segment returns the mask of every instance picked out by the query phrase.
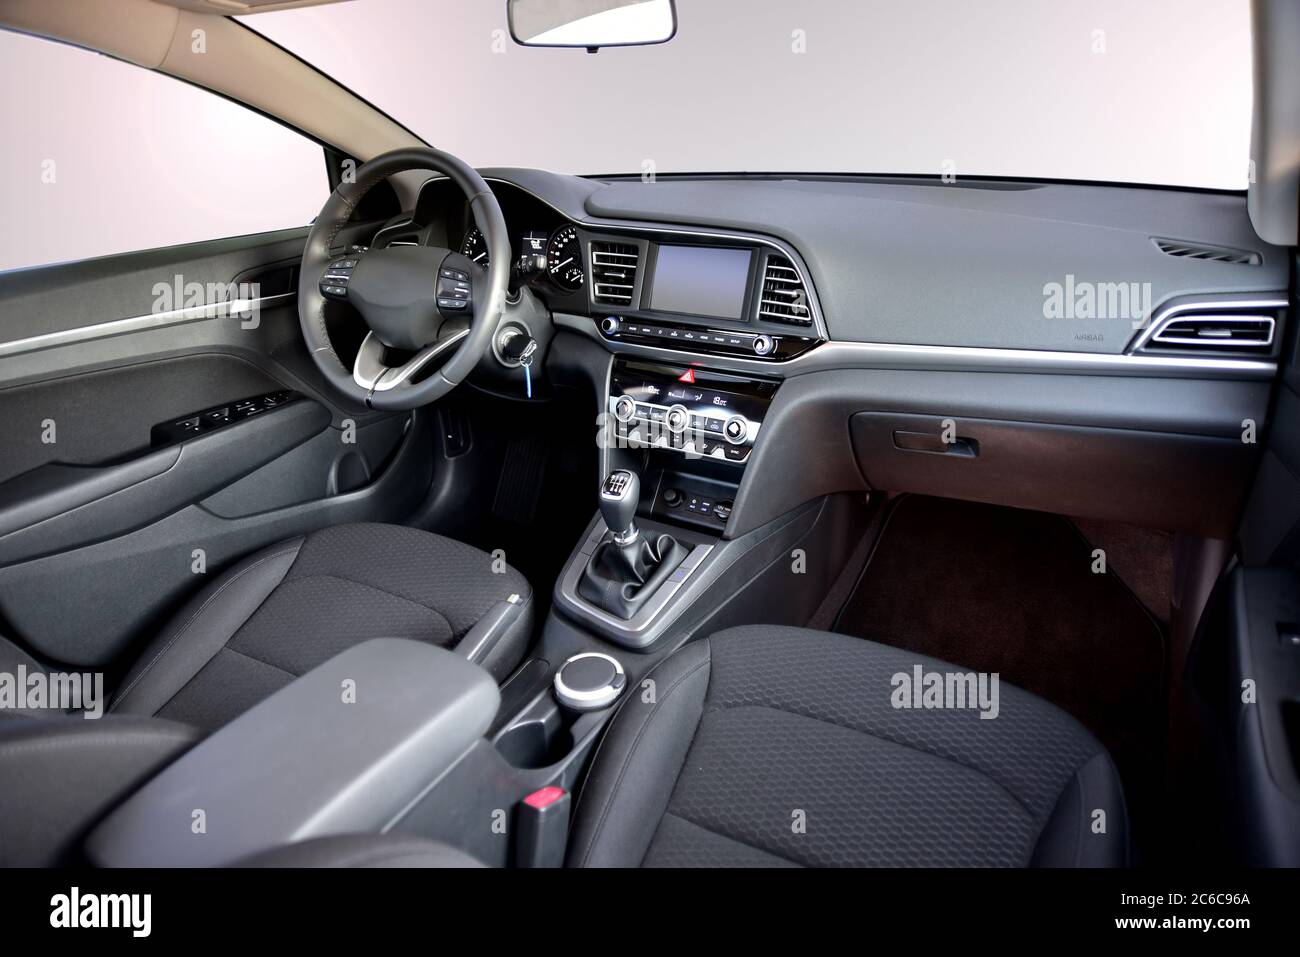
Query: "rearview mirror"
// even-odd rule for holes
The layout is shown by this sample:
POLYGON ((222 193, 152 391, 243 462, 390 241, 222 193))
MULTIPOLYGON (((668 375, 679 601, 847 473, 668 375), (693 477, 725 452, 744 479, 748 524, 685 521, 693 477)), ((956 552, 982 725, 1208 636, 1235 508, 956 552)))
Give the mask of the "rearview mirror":
POLYGON ((507 0, 510 31, 515 42, 525 46, 562 47, 579 47, 594 51, 602 47, 657 44, 668 41, 677 32, 674 0, 507 0))

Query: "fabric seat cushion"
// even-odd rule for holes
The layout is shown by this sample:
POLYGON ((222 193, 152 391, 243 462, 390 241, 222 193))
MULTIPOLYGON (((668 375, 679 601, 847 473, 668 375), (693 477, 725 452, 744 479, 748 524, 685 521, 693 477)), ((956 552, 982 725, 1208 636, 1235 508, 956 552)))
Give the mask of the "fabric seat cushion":
POLYGON ((265 549, 234 566, 187 604, 146 650, 122 684, 111 708, 117 712, 156 715, 212 731, 294 679, 354 644, 375 637, 410 638, 451 648, 495 604, 516 593, 526 608, 483 664, 500 681, 522 658, 532 629, 531 588, 521 574, 469 545, 414 528, 376 524, 351 524, 327 528, 265 549))
POLYGON ((603 741, 580 799, 569 861, 585 866, 989 866, 1123 864, 1127 855, 1127 820, 1117 774, 1104 748, 1067 714, 1025 691, 1000 683, 998 717, 982 720, 977 709, 896 709, 891 702, 894 674, 962 669, 898 649, 844 636, 787 627, 741 627, 688 645, 654 669, 654 703, 629 695, 603 741), (1104 833, 1094 833, 1094 811, 1104 811, 1104 833))

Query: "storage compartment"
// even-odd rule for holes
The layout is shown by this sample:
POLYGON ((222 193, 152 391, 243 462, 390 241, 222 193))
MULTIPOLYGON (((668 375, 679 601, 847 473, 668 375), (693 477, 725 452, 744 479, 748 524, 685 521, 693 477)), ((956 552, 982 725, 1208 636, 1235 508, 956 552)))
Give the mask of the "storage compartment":
POLYGON ((577 714, 560 708, 550 697, 549 693, 537 699, 512 723, 497 736, 494 742, 496 749, 509 764, 522 770, 541 769, 562 762, 574 748, 576 743, 572 731, 577 714))
POLYGON ((1247 487, 1256 447, 1227 438, 961 417, 944 417, 884 412, 861 412, 850 417, 850 432, 855 454, 868 484, 875 489, 932 495, 1123 522, 1214 537, 1230 537, 1247 487))
POLYGON ((198 867, 231 865, 255 853, 316 836, 344 833, 377 833, 391 827, 423 794, 481 742, 501 702, 497 686, 487 672, 453 653, 419 641, 376 639, 357 644, 292 682, 192 748, 117 808, 91 835, 86 847, 90 861, 109 867, 198 867), (202 811, 204 840, 193 840, 197 809, 202 811))

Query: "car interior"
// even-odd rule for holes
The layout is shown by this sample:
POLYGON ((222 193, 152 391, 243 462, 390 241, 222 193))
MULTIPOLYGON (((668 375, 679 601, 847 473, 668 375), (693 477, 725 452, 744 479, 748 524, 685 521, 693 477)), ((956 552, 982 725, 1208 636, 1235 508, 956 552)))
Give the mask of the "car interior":
MULTIPOLYGON (((1025 176, 763 169, 591 172, 474 164, 358 93, 284 39, 301 17, 361 16, 372 0, 0 0, 0 50, 161 83, 292 136, 312 158, 313 208, 282 228, 60 258, 15 232, 35 262, 0 266, 0 863, 11 867, 1059 867, 1296 866, 1300 863, 1300 337, 1291 318, 1300 217, 1300 5, 1284 0, 1242 2, 1251 37, 1250 147, 1239 188, 1025 176)), ((503 37, 459 26, 451 0, 438 6, 452 44, 500 44, 505 57, 660 71, 707 15, 695 0, 500 0, 489 5, 503 37)), ((424 76, 423 96, 504 124, 507 114, 429 63, 401 63, 341 28, 367 70, 424 76)), ((222 130, 124 100, 102 129, 152 120, 214 152, 222 130)), ((552 120, 556 136, 638 122, 603 110, 552 120)), ((98 148, 145 168, 172 132, 133 153, 107 131, 98 148)), ((300 185, 271 174, 241 170, 265 204, 300 185)), ((115 185, 140 216, 163 180, 115 185)), ((44 202, 36 163, 12 204, 44 202)), ((61 158, 59 182, 84 175, 61 158)), ((520 88, 515 111, 543 92, 520 88)))

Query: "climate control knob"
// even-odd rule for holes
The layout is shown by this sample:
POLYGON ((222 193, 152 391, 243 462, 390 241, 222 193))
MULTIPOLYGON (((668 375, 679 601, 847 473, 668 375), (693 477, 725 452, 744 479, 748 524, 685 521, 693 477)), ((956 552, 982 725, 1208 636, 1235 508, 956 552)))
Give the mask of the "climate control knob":
POLYGON ((746 440, 748 431, 748 421, 742 416, 737 415, 728 418, 724 425, 724 435, 728 442, 735 444, 741 444, 746 440))
POLYGON ((671 432, 680 433, 684 431, 689 423, 689 412, 684 406, 678 405, 673 405, 668 410, 666 414, 665 421, 668 428, 671 432))
POLYGON ((634 417, 636 409, 634 400, 625 395, 617 398, 614 408, 614 414, 617 419, 622 422, 629 422, 634 417))

